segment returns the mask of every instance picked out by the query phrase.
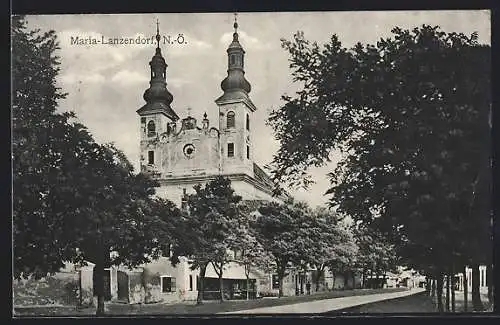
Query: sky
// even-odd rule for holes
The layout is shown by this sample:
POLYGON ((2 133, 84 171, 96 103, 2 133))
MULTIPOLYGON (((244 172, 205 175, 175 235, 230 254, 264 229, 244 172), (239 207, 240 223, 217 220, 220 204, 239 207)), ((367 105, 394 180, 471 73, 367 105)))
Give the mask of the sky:
MULTIPOLYGON (((28 27, 56 31, 59 40, 61 69, 57 84, 69 95, 60 102, 60 111, 73 111, 98 142, 113 142, 124 151, 137 170, 139 166, 139 117, 135 111, 144 105, 143 93, 149 86, 150 69, 148 64, 154 54, 154 44, 103 44, 77 45, 71 42, 77 38, 83 39, 136 38, 151 39, 156 33, 156 21, 159 20, 160 34, 171 39, 171 44, 160 43, 167 65, 167 87, 174 97, 172 106, 180 118, 184 118, 191 107, 191 114, 200 121, 205 111, 212 125, 216 125, 218 110, 214 100, 222 94, 220 83, 227 74, 227 48, 232 38, 234 17, 232 13, 162 13, 157 14, 83 15, 47 15, 27 16, 28 27)), ((257 108, 254 119, 255 162, 262 166, 268 164, 279 147, 273 136, 273 130, 265 123, 271 111, 282 106, 281 96, 285 94, 293 96, 298 89, 291 79, 287 52, 281 48, 280 38, 292 39, 294 33, 302 30, 307 39, 323 44, 335 33, 345 47, 351 47, 357 42, 374 44, 381 38, 390 37, 392 27, 411 29, 425 24, 439 27, 446 32, 479 33, 479 42, 490 44, 490 12, 486 10, 454 11, 292 12, 238 13, 240 42, 245 50, 245 76, 252 86, 250 97, 257 108)), ((290 190, 296 198, 309 202, 312 207, 327 203, 328 197, 323 195, 329 187, 328 173, 334 169, 339 156, 334 153, 332 162, 324 167, 311 169, 310 173, 316 183, 307 190, 290 190)))

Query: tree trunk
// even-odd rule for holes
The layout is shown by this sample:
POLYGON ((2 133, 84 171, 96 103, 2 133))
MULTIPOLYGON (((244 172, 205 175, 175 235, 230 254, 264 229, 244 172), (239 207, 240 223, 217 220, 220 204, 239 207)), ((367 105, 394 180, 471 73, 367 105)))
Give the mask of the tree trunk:
POLYGON ((464 265, 463 270, 463 286, 464 304, 464 312, 467 312, 468 306, 468 284, 467 267, 468 266, 464 265))
POLYGON ((104 301, 104 265, 103 261, 97 261, 94 268, 96 285, 97 303, 97 307, 96 314, 97 316, 101 316, 105 314, 104 301))
POLYGON ((454 265, 452 265, 450 274, 451 280, 451 311, 454 312, 455 312, 455 270, 454 265))
POLYGON ((222 267, 219 275, 218 273, 219 279, 219 284, 220 300, 221 304, 224 300, 224 286, 222 274, 222 267))
MULTIPOLYGON (((454 312, 456 311, 456 307, 455 292, 455 287, 454 282, 453 280, 452 284, 451 293, 451 300, 452 312, 454 312)), ((453 279, 454 280, 454 277, 453 279)))
POLYGON ((473 310, 476 311, 483 311, 484 307, 481 301, 480 292, 479 288, 480 286, 479 264, 475 263, 472 266, 472 300, 473 310))
POLYGON ((318 268, 317 273, 314 280, 315 280, 315 288, 317 293, 319 290, 319 284, 321 276, 323 271, 323 267, 319 267, 321 268, 318 268))
POLYGON ((279 279, 279 289, 278 298, 284 297, 283 296, 283 275, 281 274, 278 275, 279 279))
POLYGON ((300 293, 299 288, 299 273, 296 272, 296 269, 295 272, 295 277, 294 275, 295 283, 295 294, 297 297, 300 293))
POLYGON ((493 265, 489 263, 487 264, 486 275, 486 279, 488 291, 488 299, 490 304, 493 304, 493 265))
POLYGON ((250 271, 250 265, 246 263, 244 265, 244 269, 246 280, 246 300, 249 300, 249 293, 250 287, 249 289, 250 277, 249 279, 250 271))
POLYGON ((206 270, 208 263, 203 263, 205 264, 200 265, 200 270, 199 279, 200 281, 198 289, 197 301, 197 305, 199 305, 203 304, 204 285, 204 281, 206 270))
POLYGON ((437 300, 438 312, 442 312, 444 311, 443 306, 443 301, 442 297, 443 291, 443 275, 441 274, 439 274, 437 278, 437 285, 436 283, 437 294, 436 296, 437 300))
POLYGON ((336 273, 334 272, 332 272, 333 280, 332 291, 335 290, 336 275, 336 273))
POLYGON ((431 294, 431 282, 430 278, 427 277, 426 280, 426 285, 425 287, 426 293, 429 297, 431 294))
POLYGON ((212 264, 216 273, 218 277, 219 283, 219 292, 220 296, 219 301, 222 303, 224 300, 224 296, 223 273, 223 263, 212 262, 212 264))
POLYGON ((436 279, 433 278, 431 281, 431 298, 435 298, 437 296, 436 279))
POLYGON ((283 295, 283 280, 285 272, 285 267, 286 263, 279 263, 277 266, 277 272, 279 283, 279 287, 278 298, 281 298, 283 295))
POLYGON ((355 273, 353 270, 352 275, 353 285, 353 289, 356 289, 355 284, 355 273))
POLYGON ((450 290, 451 280, 449 272, 448 273, 446 276, 446 307, 445 309, 448 313, 450 310, 450 290))

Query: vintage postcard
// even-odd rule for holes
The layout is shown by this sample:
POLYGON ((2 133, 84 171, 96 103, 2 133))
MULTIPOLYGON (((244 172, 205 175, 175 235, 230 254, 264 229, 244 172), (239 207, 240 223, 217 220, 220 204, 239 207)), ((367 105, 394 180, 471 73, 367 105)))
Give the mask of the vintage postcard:
POLYGON ((392 313, 481 312, 493 310, 493 281, 491 189, 491 26, 489 10, 458 10, 450 11, 368 11, 23 15, 11 16, 12 66, 13 245, 13 312, 15 317, 59 316, 230 315, 282 314, 335 316, 345 313, 392 313))

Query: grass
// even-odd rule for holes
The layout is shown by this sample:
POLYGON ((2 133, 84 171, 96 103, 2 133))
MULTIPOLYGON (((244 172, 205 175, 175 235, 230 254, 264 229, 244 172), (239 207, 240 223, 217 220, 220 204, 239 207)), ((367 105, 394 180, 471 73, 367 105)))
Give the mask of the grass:
MULTIPOLYGON (((280 298, 232 301, 225 301, 221 303, 217 301, 205 301, 203 305, 197 305, 193 302, 180 304, 166 304, 162 303, 152 304, 138 304, 134 305, 110 303, 106 305, 106 315, 206 315, 226 312, 292 304, 325 299, 353 296, 359 296, 380 293, 397 292, 407 290, 403 288, 397 289, 362 289, 339 291, 332 291, 316 293, 309 295, 284 297, 280 298)), ((15 316, 90 316, 95 314, 95 308, 90 308, 80 309, 73 307, 42 307, 34 308, 24 307, 22 308, 15 308, 15 316)))

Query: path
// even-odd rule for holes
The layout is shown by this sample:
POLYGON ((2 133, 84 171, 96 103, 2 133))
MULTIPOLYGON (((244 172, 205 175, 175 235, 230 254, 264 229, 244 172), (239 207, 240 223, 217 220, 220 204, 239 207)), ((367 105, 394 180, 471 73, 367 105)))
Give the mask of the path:
POLYGON ((283 313, 288 314, 298 313, 302 314, 313 313, 311 314, 324 313, 336 310, 344 309, 356 306, 375 302, 390 299, 398 298, 407 296, 422 292, 425 289, 417 288, 401 292, 376 294, 359 296, 354 296, 338 298, 320 300, 308 302, 286 305, 253 309, 222 313, 223 314, 266 314, 270 313, 275 314, 283 313))

